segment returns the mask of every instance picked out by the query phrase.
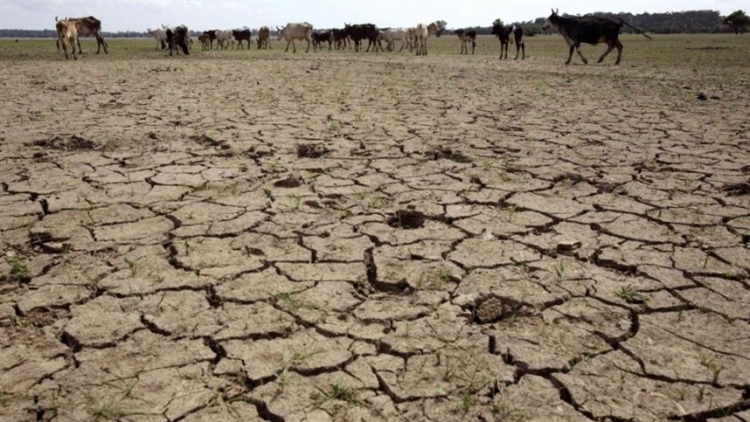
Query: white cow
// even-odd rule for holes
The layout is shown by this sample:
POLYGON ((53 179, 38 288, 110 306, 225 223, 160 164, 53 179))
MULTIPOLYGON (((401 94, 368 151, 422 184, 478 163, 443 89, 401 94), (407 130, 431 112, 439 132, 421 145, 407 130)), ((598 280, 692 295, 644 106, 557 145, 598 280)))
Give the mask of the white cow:
POLYGON ((395 41, 401 41, 401 47, 399 52, 403 51, 405 45, 409 40, 409 34, 407 29, 400 28, 398 29, 389 29, 381 31, 381 36, 382 40, 388 43, 388 50, 393 51, 395 41))
POLYGON ((222 49, 228 49, 230 46, 230 42, 233 42, 233 34, 232 30, 216 30, 216 39, 222 49))
POLYGON ((436 34, 438 37, 445 29, 445 21, 437 21, 431 23, 427 25, 419 23, 415 29, 416 40, 417 46, 417 55, 427 55, 427 40, 431 35, 436 34))
POLYGON ((285 52, 287 52, 290 44, 293 46, 293 52, 296 53, 296 47, 293 40, 300 40, 305 39, 307 42, 307 48, 306 53, 309 52, 310 46, 312 42, 313 25, 304 21, 303 23, 289 23, 283 28, 277 27, 278 35, 278 40, 286 40, 287 44, 285 52))
POLYGON ((426 25, 421 23, 416 26, 415 30, 416 46, 416 55, 427 55, 427 40, 429 36, 429 32, 426 25))
POLYGON ((156 50, 160 49, 165 42, 166 44, 167 38, 166 29, 147 29, 147 35, 155 39, 157 43, 156 50))

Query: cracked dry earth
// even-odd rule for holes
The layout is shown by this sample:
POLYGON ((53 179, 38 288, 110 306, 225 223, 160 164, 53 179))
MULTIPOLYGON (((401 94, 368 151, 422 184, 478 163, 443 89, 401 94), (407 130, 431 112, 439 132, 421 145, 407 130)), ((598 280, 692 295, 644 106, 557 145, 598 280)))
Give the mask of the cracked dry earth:
POLYGON ((0 247, 5 252, 0 265, 0 420, 5 421, 460 421, 750 421, 750 155, 748 82, 725 83, 729 69, 698 75, 688 69, 639 66, 560 68, 559 57, 515 63, 432 55, 417 62, 412 56, 299 56, 253 60, 181 61, 182 71, 152 73, 147 68, 175 61, 5 62, 0 153, 0 247), (686 85, 720 94, 721 101, 700 102, 686 85))

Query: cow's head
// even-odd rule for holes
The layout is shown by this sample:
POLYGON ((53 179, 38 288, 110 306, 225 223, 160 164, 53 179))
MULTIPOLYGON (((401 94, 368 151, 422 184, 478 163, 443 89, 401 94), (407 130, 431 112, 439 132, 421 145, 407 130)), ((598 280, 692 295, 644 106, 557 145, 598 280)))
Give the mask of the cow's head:
POLYGON ((505 30, 503 22, 499 19, 496 19, 493 23, 492 30, 491 34, 496 36, 497 37, 502 37, 505 30))
POLYGON ((283 39, 284 28, 281 28, 277 26, 276 28, 277 32, 277 40, 279 40, 279 41, 283 39))
POLYGON ((552 9, 551 12, 552 12, 545 23, 544 22, 543 29, 545 30, 549 29, 551 27, 557 27, 557 25, 559 21, 559 9, 555 10, 556 9, 552 9))

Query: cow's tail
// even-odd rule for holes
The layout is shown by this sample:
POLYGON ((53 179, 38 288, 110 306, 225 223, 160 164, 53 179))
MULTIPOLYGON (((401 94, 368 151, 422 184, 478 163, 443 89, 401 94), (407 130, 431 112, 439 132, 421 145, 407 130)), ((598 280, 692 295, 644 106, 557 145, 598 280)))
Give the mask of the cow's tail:
POLYGON ((636 32, 637 33, 644 36, 645 37, 650 40, 652 39, 650 36, 643 31, 631 25, 624 20, 622 19, 620 19, 621 23, 626 26, 630 28, 636 32))

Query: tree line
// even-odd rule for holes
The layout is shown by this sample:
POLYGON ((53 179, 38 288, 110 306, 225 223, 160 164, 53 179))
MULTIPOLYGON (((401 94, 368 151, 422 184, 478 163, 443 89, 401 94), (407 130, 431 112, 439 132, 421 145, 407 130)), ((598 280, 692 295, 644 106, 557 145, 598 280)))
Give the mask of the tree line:
MULTIPOLYGON (((744 33, 750 25, 750 19, 743 11, 739 10, 725 17, 717 11, 709 10, 660 13, 645 13, 641 14, 597 12, 590 15, 605 16, 622 19, 630 24, 650 33, 660 34, 729 32, 744 33)), ((0 29, 0 38, 56 38, 56 31, 51 29, 45 30, 0 29)), ((542 27, 547 17, 541 17, 534 20, 514 23, 523 27, 525 35, 532 36, 545 33, 542 27)), ((104 32, 104 37, 119 37, 126 38, 147 37, 146 31, 121 31, 119 32, 104 32)), ((465 29, 475 29, 478 34, 491 34, 492 26, 483 27, 479 26, 465 29)), ((623 33, 629 33, 633 31, 624 26, 623 33)), ((191 30, 191 35, 198 36, 200 32, 191 30)), ((253 30, 253 36, 257 31, 253 30)), ((562 15, 568 17, 572 15, 562 15)))

